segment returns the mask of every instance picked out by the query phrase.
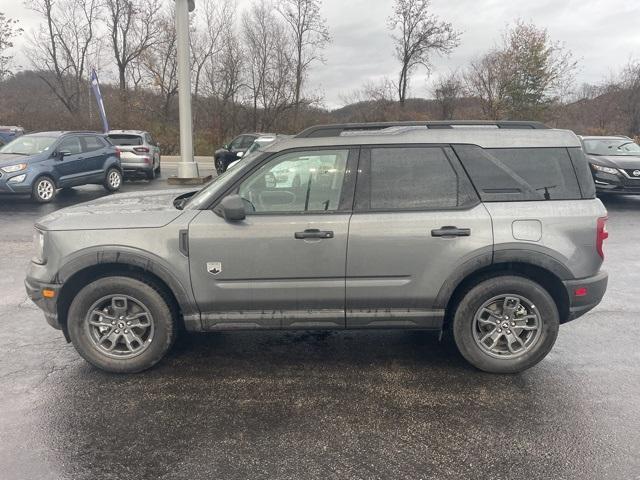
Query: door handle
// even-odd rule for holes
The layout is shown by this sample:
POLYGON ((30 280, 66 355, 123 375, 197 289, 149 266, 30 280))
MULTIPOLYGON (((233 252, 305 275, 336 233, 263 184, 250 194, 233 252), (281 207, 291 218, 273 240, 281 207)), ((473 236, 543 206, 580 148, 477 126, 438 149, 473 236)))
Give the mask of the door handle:
POLYGON ((466 237, 471 235, 471 228, 460 228, 453 226, 444 226, 439 229, 435 229, 431 230, 431 237, 442 237, 446 238, 461 237, 466 237))
POLYGON ((318 229, 307 229, 302 232, 294 232, 295 239, 327 239, 334 238, 334 231, 322 231, 318 229))

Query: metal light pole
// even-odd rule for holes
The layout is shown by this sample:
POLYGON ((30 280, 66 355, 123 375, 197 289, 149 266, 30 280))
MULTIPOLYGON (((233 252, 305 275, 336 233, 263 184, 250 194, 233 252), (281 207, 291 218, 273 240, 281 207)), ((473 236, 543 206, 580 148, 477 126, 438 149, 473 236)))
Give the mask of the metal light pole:
POLYGON ((177 61, 178 65, 178 71, 180 138, 181 161, 178 167, 178 178, 186 179, 199 177, 198 164, 194 161, 193 148, 193 138, 191 90, 190 55, 189 32, 189 13, 195 9, 195 0, 175 0, 176 4, 177 61))

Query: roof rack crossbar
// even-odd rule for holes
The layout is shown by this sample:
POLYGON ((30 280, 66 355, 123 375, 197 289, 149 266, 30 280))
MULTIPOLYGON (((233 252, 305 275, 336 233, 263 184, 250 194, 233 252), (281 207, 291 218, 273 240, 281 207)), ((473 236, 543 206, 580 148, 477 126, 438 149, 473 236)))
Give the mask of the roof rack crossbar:
POLYGON ((424 127, 428 129, 432 129, 453 128, 457 126, 489 126, 496 127, 500 129, 548 129, 549 127, 540 122, 530 121, 408 121, 404 122, 387 122, 365 123, 355 123, 313 126, 306 129, 296 135, 296 138, 307 138, 330 137, 340 136, 343 132, 352 131, 364 131, 381 130, 394 127, 424 127))

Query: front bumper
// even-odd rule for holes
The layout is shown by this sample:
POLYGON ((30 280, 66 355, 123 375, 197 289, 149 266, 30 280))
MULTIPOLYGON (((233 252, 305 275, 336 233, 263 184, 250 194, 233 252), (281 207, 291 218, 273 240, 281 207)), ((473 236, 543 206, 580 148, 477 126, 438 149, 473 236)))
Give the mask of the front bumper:
POLYGON ((593 176, 597 192, 601 193, 620 194, 629 194, 631 195, 640 194, 640 177, 636 178, 620 173, 616 175, 603 172, 593 172, 593 176))
POLYGON ((569 315, 566 321, 570 321, 580 317, 598 305, 601 301, 605 293, 608 282, 608 272, 602 271, 595 276, 577 280, 572 280, 563 282, 568 294, 569 302, 569 315))
POLYGON ((25 281, 25 288, 28 296, 44 313, 46 319, 50 326, 59 330, 63 329, 58 317, 57 304, 57 300, 62 285, 52 284, 47 284, 31 278, 27 278, 25 281), (55 294, 52 299, 44 297, 42 293, 44 289, 53 290, 55 294))
POLYGON ((35 173, 33 173, 29 169, 9 174, 0 172, 0 193, 7 193, 24 194, 31 193, 33 180, 35 180, 35 173), (25 179, 21 182, 16 183, 10 181, 13 177, 18 177, 26 173, 25 179))

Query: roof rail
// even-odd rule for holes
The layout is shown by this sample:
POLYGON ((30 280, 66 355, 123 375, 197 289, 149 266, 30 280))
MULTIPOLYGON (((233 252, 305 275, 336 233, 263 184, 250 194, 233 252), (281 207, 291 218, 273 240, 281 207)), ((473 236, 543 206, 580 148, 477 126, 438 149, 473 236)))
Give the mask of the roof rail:
POLYGON ((372 131, 395 127, 424 127, 430 129, 443 129, 454 128, 458 126, 480 126, 495 127, 501 129, 548 129, 549 127, 540 122, 530 121, 407 121, 405 122, 387 122, 365 123, 355 123, 313 126, 306 129, 296 135, 296 138, 307 138, 330 137, 340 136, 343 132, 352 131, 372 131))

